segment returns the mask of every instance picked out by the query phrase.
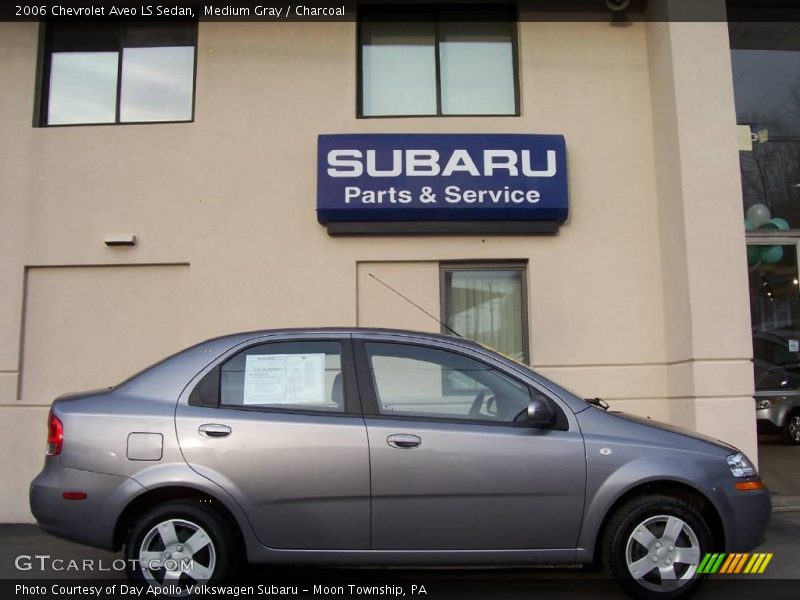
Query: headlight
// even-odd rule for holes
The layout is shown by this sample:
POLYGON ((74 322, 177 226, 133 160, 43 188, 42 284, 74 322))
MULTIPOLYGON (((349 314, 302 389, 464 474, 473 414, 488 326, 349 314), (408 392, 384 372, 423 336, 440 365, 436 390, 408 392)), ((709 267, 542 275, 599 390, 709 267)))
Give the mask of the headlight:
POLYGON ((740 478, 756 476, 757 472, 755 468, 743 453, 728 455, 727 460, 732 475, 736 478, 740 478))
POLYGON ((775 404, 775 398, 763 398, 765 399, 760 399, 756 401, 756 406, 757 410, 772 408, 775 404))

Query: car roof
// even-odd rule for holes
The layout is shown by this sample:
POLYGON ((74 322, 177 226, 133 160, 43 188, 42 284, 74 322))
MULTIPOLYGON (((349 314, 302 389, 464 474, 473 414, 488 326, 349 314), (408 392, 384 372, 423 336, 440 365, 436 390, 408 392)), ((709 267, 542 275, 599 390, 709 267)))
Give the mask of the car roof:
POLYGON ((240 340, 277 335, 297 334, 310 335, 318 334, 367 335, 384 335, 403 336, 458 343, 459 344, 475 348, 486 349, 484 346, 467 338, 459 336, 439 333, 401 329, 356 327, 351 326, 343 327, 335 327, 327 326, 321 327, 287 328, 256 330, 227 334, 208 339, 203 343, 215 341, 242 339, 240 340))

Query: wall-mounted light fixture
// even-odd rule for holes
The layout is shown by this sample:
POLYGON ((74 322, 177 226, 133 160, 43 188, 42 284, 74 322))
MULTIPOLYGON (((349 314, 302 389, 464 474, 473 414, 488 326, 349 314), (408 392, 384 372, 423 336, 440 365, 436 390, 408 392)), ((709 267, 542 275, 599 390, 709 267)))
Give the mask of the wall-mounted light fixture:
POLYGON ((135 233, 110 233, 105 235, 104 240, 105 245, 112 247, 118 247, 122 246, 131 247, 136 246, 137 242, 137 237, 135 233))

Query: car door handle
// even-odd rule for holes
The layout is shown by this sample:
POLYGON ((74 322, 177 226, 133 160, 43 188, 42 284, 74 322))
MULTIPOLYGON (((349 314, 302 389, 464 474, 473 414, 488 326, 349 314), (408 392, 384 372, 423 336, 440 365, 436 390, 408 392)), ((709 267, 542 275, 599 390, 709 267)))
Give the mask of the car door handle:
POLYGON ((394 434, 387 437, 387 441, 388 445, 394 447, 394 448, 405 449, 415 448, 420 446, 422 441, 419 436, 411 434, 394 434))
POLYGON ((200 434, 205 437, 215 438, 228 437, 231 433, 231 429, 229 426, 221 424, 204 424, 199 426, 198 430, 200 434))

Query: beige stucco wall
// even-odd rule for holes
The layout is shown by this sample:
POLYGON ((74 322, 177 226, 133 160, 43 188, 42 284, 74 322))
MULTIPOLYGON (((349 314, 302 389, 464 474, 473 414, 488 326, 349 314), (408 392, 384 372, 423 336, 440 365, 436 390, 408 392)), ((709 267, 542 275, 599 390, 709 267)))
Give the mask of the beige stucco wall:
POLYGON ((605 23, 519 23, 521 118, 355 119, 355 24, 206 23, 199 28, 196 121, 189 124, 31 128, 38 26, 0 23, 0 82, 15 93, 0 95, 0 201, 4 217, 0 222, 0 424, 0 456, 21 458, 0 461, 0 521, 28 521, 27 486, 42 462, 46 392, 58 386, 41 373, 49 358, 25 356, 33 342, 67 350, 76 343, 75 332, 85 328, 94 347, 104 335, 117 338, 129 329, 146 332, 113 365, 100 368, 81 353, 62 353, 63 392, 107 384, 111 374, 132 373, 171 350, 221 333, 256 328, 319 325, 377 325, 438 329, 367 276, 372 271, 436 315, 439 307, 438 261, 510 259, 527 260, 531 358, 540 371, 583 394, 606 397, 617 408, 679 422, 726 439, 755 455, 743 240, 733 213, 740 210, 731 92, 724 24, 642 24, 617 29, 605 23), (572 216, 557 237, 458 237, 330 238, 315 219, 316 135, 349 132, 564 133, 568 143, 572 216), (115 286, 100 265, 172 265, 173 277, 143 277, 141 286, 115 286), (134 231, 141 241, 135 249, 109 249, 102 236, 113 231, 134 231), (58 269, 58 281, 38 279, 26 289, 26 276, 57 266, 73 266, 80 280, 58 269), (49 290, 80 290, 89 305, 72 298, 67 311, 49 290), (710 54, 699 66, 691 62, 694 51, 710 54), (103 303, 93 295, 111 287, 103 303), (20 363, 24 382, 17 400, 20 363))

